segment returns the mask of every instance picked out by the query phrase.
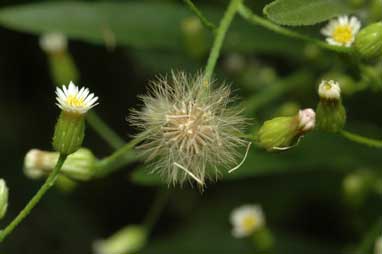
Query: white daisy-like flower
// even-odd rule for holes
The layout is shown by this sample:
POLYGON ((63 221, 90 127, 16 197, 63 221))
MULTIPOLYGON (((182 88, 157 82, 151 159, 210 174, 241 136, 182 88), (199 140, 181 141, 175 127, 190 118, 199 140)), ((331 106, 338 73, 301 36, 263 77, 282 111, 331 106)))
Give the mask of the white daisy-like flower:
POLYGON ((220 172, 220 168, 236 166, 239 157, 238 148, 242 147, 247 143, 237 134, 243 132, 246 125, 246 120, 241 114, 241 109, 231 105, 233 100, 230 96, 230 91, 228 87, 223 85, 213 89, 205 88, 213 86, 202 75, 191 76, 181 72, 179 73, 172 73, 171 77, 157 80, 153 82, 149 95, 142 97, 144 105, 142 111, 134 111, 130 121, 135 125, 140 128, 146 137, 145 142, 139 147, 139 151, 146 155, 148 161, 152 161, 151 167, 153 171, 158 172, 172 184, 181 183, 192 179, 198 182, 202 187, 205 183, 205 179, 215 179, 220 172))
POLYGON ((91 95, 88 88, 83 87, 80 89, 71 81, 68 87, 64 86, 61 88, 57 87, 56 92, 57 97, 56 98, 57 102, 56 105, 61 109, 66 112, 74 114, 80 114, 80 115, 84 114, 89 110, 99 104, 97 102, 98 98, 92 92, 91 95))
POLYGON ((325 27, 320 30, 322 34, 327 37, 326 40, 329 44, 333 45, 340 46, 350 47, 354 41, 356 35, 359 31, 361 27, 361 23, 358 18, 354 17, 345 16, 341 16, 336 19, 331 20, 325 27))
POLYGON ((61 52, 66 50, 67 46, 67 39, 65 35, 61 33, 47 33, 40 36, 39 43, 41 49, 47 53, 56 53, 61 52))
POLYGON ((314 129, 315 125, 316 115, 313 109, 307 108, 308 109, 300 110, 299 109, 298 118, 299 126, 299 130, 305 133, 313 129, 314 129))
POLYGON ((261 206, 257 205, 244 205, 237 208, 232 211, 231 215, 230 220, 233 226, 232 233, 234 237, 240 238, 244 237, 249 236, 258 230, 265 226, 265 217, 261 206))
POLYGON ((329 100, 339 100, 341 96, 341 89, 339 83, 335 81, 331 80, 327 81, 328 80, 322 80, 320 84, 318 89, 318 93, 321 98, 329 100))

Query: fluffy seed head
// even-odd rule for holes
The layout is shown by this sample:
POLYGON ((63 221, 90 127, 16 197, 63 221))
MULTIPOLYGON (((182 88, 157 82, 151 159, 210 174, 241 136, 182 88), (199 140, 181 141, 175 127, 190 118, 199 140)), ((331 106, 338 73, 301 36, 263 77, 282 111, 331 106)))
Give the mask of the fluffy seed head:
POLYGON ((88 88, 83 87, 80 89, 71 81, 68 87, 64 86, 62 88, 56 87, 56 94, 57 106, 64 111, 70 113, 77 114, 81 114, 79 115, 85 114, 89 110, 99 104, 97 102, 98 98, 92 92, 91 95, 88 88))
POLYGON ((131 122, 145 133, 147 139, 140 147, 140 151, 147 156, 147 160, 152 162, 153 171, 157 172, 167 179, 170 184, 182 183, 187 180, 193 179, 203 186, 206 178, 212 178, 217 176, 221 167, 235 166, 238 156, 237 148, 245 145, 245 141, 238 136, 245 126, 245 119, 240 115, 241 111, 237 107, 231 107, 230 89, 225 84, 215 89, 211 89, 211 84, 205 80, 201 74, 190 76, 180 72, 171 74, 169 78, 160 78, 152 82, 149 94, 142 97, 144 108, 140 111, 134 111, 131 122))

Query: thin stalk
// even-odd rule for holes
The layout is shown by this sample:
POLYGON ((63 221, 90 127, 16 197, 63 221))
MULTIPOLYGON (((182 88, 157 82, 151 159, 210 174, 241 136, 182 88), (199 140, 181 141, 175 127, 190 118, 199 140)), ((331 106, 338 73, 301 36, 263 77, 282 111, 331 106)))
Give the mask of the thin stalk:
POLYGON ((376 148, 382 148, 382 142, 381 140, 377 140, 361 136, 361 135, 356 134, 346 131, 342 130, 340 133, 341 135, 351 141, 368 146, 376 148))
POLYGON ((225 12, 223 17, 220 22, 218 29, 217 27, 215 38, 208 58, 207 63, 205 70, 205 78, 207 82, 211 79, 218 58, 220 54, 220 50, 221 50, 226 33, 242 1, 243 0, 231 0, 225 12))
POLYGON ((184 0, 185 3, 189 8, 200 20, 203 25, 208 29, 213 32, 214 32, 216 28, 215 24, 214 24, 207 19, 202 13, 194 4, 191 0, 184 0))
POLYGON ((57 162, 55 167, 45 182, 40 188, 38 191, 28 203, 24 208, 16 217, 5 229, 0 232, 0 242, 1 242, 23 221, 31 211, 38 203, 47 191, 53 186, 62 167, 65 161, 67 156, 61 154, 57 162))
POLYGON ((279 34, 293 38, 303 40, 308 42, 313 43, 322 48, 340 53, 351 53, 352 51, 350 48, 338 46, 334 46, 329 44, 325 42, 299 33, 278 25, 253 13, 249 8, 242 4, 239 8, 238 12, 244 19, 253 24, 261 26, 279 34))
POLYGON ((91 111, 87 113, 86 118, 86 119, 90 126, 94 129, 96 133, 106 141, 113 149, 117 149, 121 147, 125 144, 125 141, 107 125, 95 112, 91 111))
POLYGON ((369 253, 373 253, 373 248, 376 240, 380 235, 382 231, 382 218, 379 218, 372 227, 369 232, 366 233, 364 238, 359 245, 355 253, 358 254, 369 253))
POLYGON ((158 190, 155 200, 148 213, 144 221, 144 224, 148 232, 151 232, 154 226, 160 217, 161 214, 163 210, 167 203, 169 196, 169 191, 165 189, 160 189, 162 190, 158 190))
POLYGON ((96 167, 94 175, 96 177, 103 177, 128 164, 138 160, 139 156, 134 152, 133 148, 145 139, 145 132, 141 135, 136 137, 109 156, 105 158, 98 161, 96 167))

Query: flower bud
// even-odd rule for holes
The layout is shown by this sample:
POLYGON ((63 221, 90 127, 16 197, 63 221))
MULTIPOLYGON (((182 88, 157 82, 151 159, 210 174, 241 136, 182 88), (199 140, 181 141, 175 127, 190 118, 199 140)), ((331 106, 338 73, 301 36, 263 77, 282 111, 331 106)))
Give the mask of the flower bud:
POLYGON ((333 132, 337 132, 341 130, 344 126, 346 121, 346 111, 341 101, 341 90, 338 82, 332 81, 333 80, 327 81, 323 80, 320 84, 318 89, 318 93, 320 97, 320 101, 318 105, 316 110, 317 114, 317 127, 324 131, 333 132))
POLYGON ((147 232, 145 228, 141 226, 137 225, 131 225, 124 228, 113 235, 107 239, 103 240, 99 240, 94 243, 93 248, 95 254, 118 254, 135 253, 141 250, 146 243, 147 239, 147 232))
POLYGON ((355 49, 360 56, 365 59, 374 59, 382 56, 382 22, 378 22, 370 25, 362 29, 356 36, 354 45, 355 49))
POLYGON ((8 204, 8 188, 4 179, 0 179, 0 219, 2 219, 5 215, 7 210, 8 204))
MULTIPOLYGON (((93 176, 94 166, 96 161, 95 157, 89 149, 82 148, 74 153, 68 156, 61 169, 60 173, 72 179, 84 181, 89 180, 93 176)), ((48 175, 54 168, 58 160, 59 156, 59 152, 50 152, 33 149, 29 151, 25 157, 24 164, 24 173, 29 177, 33 179, 40 178, 45 175, 48 175)))
POLYGON ((48 34, 43 34, 39 39, 40 48, 45 52, 48 54, 57 54, 66 51, 68 42, 67 43, 67 39, 65 35, 61 33, 46 33, 48 34))
POLYGON ((376 240, 374 246, 374 254, 382 254, 382 236, 379 236, 376 240))
POLYGON ((373 191, 373 187, 376 180, 375 175, 371 172, 367 170, 361 170, 352 173, 346 176, 343 181, 343 190, 345 199, 349 202, 354 205, 358 205, 362 204, 366 197, 373 191))
POLYGON ((279 117, 266 121, 260 129, 258 133, 258 141, 259 145, 269 151, 280 150, 285 150, 292 147, 302 135, 311 130, 315 127, 315 112, 311 109, 305 109, 299 111, 297 115, 289 117, 279 117))
POLYGON ((206 31, 205 31, 201 22, 197 17, 192 16, 184 19, 181 23, 181 27, 183 38, 184 44, 186 48, 188 54, 192 57, 198 59, 204 56, 208 49, 208 45, 206 35, 206 31))

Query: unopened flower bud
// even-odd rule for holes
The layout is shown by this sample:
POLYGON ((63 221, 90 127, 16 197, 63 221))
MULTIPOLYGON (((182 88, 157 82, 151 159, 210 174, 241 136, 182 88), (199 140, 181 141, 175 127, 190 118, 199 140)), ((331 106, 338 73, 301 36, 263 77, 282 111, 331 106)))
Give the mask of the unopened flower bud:
POLYGON ((141 226, 137 225, 131 225, 124 228, 108 238, 103 240, 99 240, 94 243, 93 248, 95 254, 118 254, 135 253, 139 251, 143 248, 146 243, 147 239, 147 232, 145 228, 141 226))
POLYGON ((382 236, 380 236, 376 239, 375 243, 374 248, 374 254, 382 254, 382 236))
POLYGON ((362 204, 366 197, 372 192, 374 183, 377 178, 369 171, 364 169, 359 171, 354 172, 346 176, 343 181, 343 186, 344 196, 347 201, 354 205, 358 205, 362 204))
POLYGON ((295 144, 299 138, 307 132, 312 130, 315 126, 315 112, 311 109, 299 110, 298 115, 287 117, 279 117, 266 121, 260 129, 258 133, 258 141, 259 145, 269 151, 280 150, 285 150, 289 148, 295 144))
POLYGON ((181 23, 181 27, 183 38, 184 44, 188 54, 192 57, 198 59, 204 56, 205 53, 207 52, 208 46, 206 35, 206 31, 205 31, 201 22, 197 17, 192 16, 184 19, 181 23))
MULTIPOLYGON (((89 179, 93 176, 94 166, 96 159, 90 150, 82 148, 74 153, 68 156, 61 169, 60 173, 72 179, 85 181, 89 179)), ((59 156, 59 152, 50 152, 33 149, 29 151, 25 157, 24 164, 24 173, 29 177, 34 179, 42 177, 49 174, 54 168, 58 160, 59 156)))
POLYGON ((320 101, 318 105, 316 110, 317 116, 317 127, 321 130, 331 132, 336 132, 340 131, 344 127, 346 120, 346 111, 341 101, 341 90, 338 82, 332 81, 333 80, 327 81, 323 80, 320 84, 318 89, 318 93, 320 97, 320 101))
POLYGON ((367 59, 374 59, 382 56, 382 22, 378 22, 370 25, 364 28, 358 33, 356 37, 354 46, 357 52, 362 58, 367 59))
POLYGON ((2 219, 5 215, 7 210, 8 204, 8 188, 4 179, 0 179, 0 219, 2 219))
POLYGON ((88 89, 83 87, 80 89, 71 82, 70 83, 67 89, 64 85, 62 89, 57 88, 56 92, 57 98, 57 106, 62 109, 62 111, 56 124, 55 131, 53 138, 53 145, 54 149, 64 155, 68 155, 78 150, 81 146, 84 138, 85 130, 85 121, 84 116, 86 112, 98 104, 97 102, 98 98, 91 94, 88 89))
POLYGON ((67 39, 65 35, 61 33, 46 33, 48 34, 43 34, 39 39, 39 43, 42 50, 47 53, 50 54, 56 54, 65 51, 67 48, 67 39))

